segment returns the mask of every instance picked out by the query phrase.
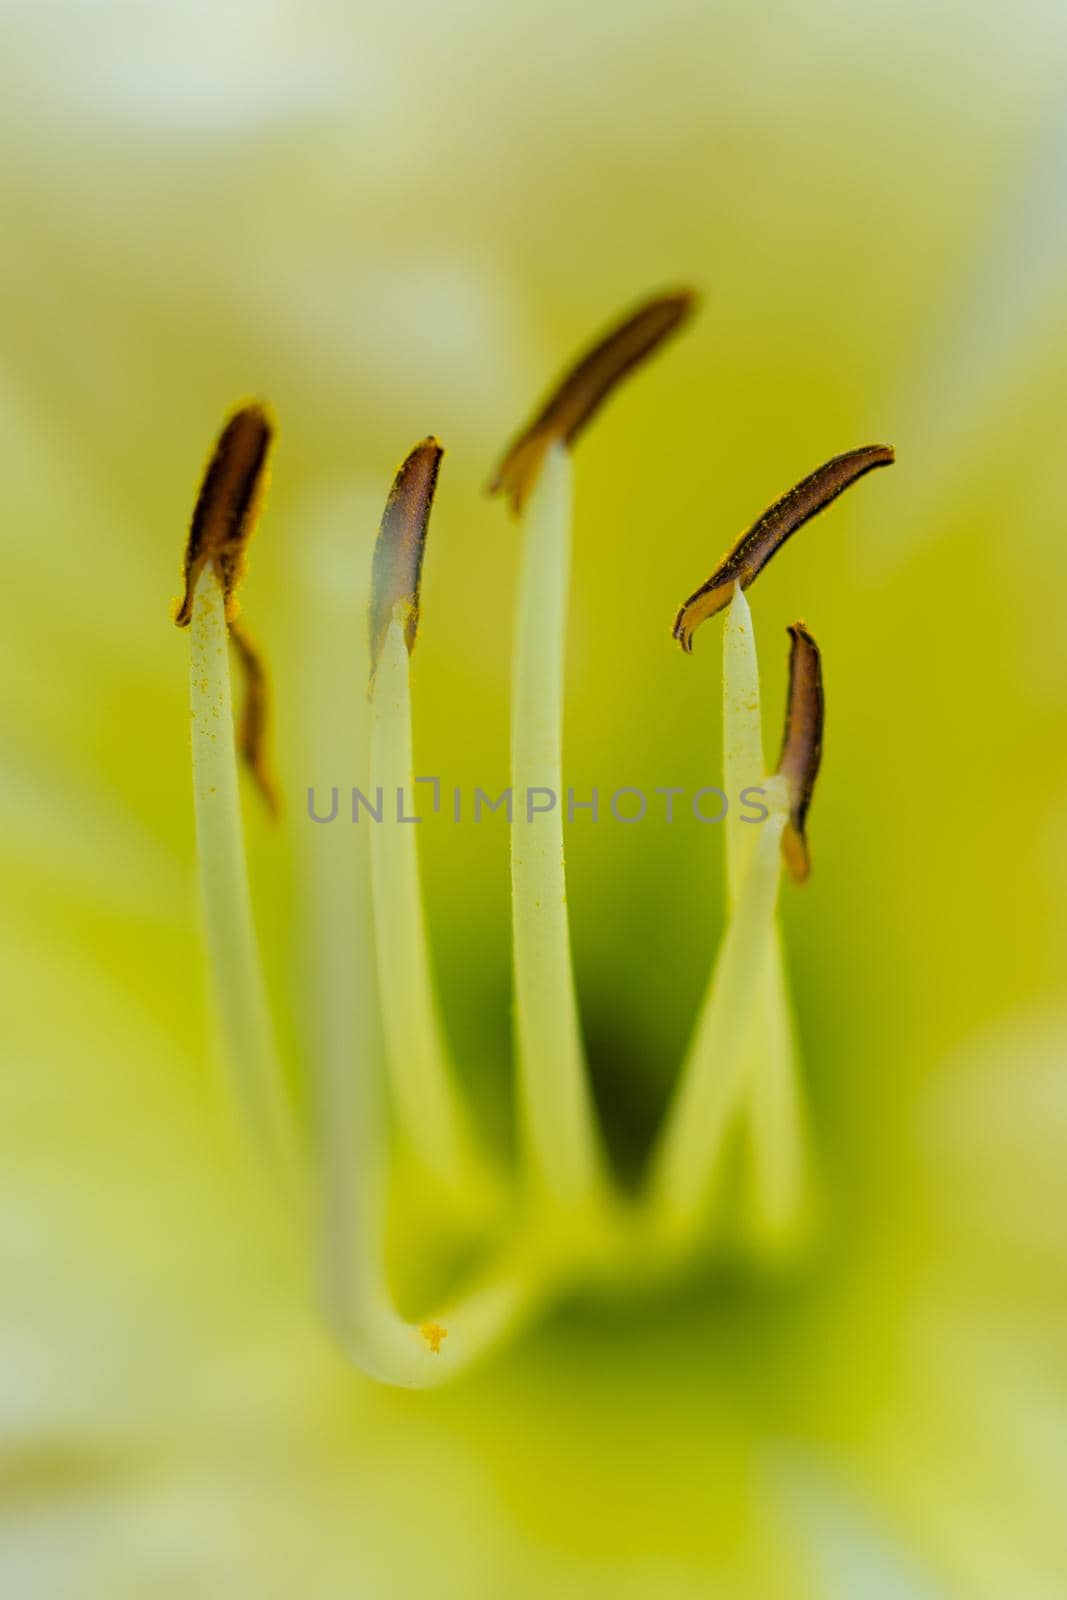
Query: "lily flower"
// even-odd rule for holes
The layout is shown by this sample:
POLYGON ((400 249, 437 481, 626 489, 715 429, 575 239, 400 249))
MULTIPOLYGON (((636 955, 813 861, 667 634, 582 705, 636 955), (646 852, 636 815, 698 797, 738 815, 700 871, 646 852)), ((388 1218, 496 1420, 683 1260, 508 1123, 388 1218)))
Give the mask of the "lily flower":
MULTIPOLYGON (((8 0, 0 119, 7 137, 0 444, 4 504, 0 1168, 0 1593, 22 1600, 473 1600, 1059 1600, 1067 1591, 1067 1069, 1067 542, 1063 539, 1065 7, 844 6, 295 4, 8 0), (163 616, 204 454, 229 407, 243 400, 242 443, 269 449, 235 564, 214 521, 181 634, 163 616), (628 297, 677 278, 702 284, 701 315, 610 389, 600 340, 574 386, 538 399, 497 499, 480 492, 543 381, 628 297), (431 433, 446 445, 421 545, 376 541, 396 464, 431 433), (801 525, 789 519, 848 462, 881 460, 887 437, 901 456, 801 525), (203 651, 196 788, 190 795, 189 651, 203 651), (370 623, 375 585, 389 595, 372 689, 370 623), (509 742, 521 730, 533 819, 515 788, 509 742), (753 850, 781 827, 746 921, 753 850), (686 596, 698 629, 687 654, 669 632, 686 596)), ((670 317, 666 306, 638 324, 633 352, 670 317)))

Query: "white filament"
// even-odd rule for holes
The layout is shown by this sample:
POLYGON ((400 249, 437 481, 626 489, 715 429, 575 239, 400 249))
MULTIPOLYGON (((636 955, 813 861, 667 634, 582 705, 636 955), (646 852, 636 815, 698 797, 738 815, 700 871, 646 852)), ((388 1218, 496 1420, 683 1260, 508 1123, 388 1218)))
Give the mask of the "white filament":
POLYGON ((535 1186, 544 1196, 567 1209, 582 1205, 596 1190, 600 1177, 598 1149, 574 986, 566 896, 562 818, 562 738, 564 661, 570 564, 571 472, 567 451, 558 444, 548 451, 525 518, 513 676, 512 765, 514 818, 510 837, 519 1090, 524 1146, 535 1186))

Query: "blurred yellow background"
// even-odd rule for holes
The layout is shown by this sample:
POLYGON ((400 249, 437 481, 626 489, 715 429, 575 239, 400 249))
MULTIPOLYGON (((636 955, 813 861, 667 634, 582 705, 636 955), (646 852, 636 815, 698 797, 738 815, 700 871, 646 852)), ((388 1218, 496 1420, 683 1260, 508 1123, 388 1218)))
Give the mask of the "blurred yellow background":
MULTIPOLYGON (((4 0, 0 450, 4 507, 4 1058, 0 1075, 0 1589, 14 1597, 646 1597, 1055 1597, 1067 1592, 1062 1486, 1067 1465, 1067 1002, 1067 634, 1062 619, 1067 389, 1067 12, 1055 5, 862 3, 368 4, 4 0), (336 1354, 257 1198, 211 1046, 194 891, 184 640, 167 619, 199 472, 224 413, 244 395, 265 396, 279 418, 273 482, 243 598, 277 682, 277 753, 290 816, 276 832, 248 807, 253 875, 283 1032, 298 1038, 300 948, 293 912, 294 836, 304 823, 300 735, 314 618, 303 576, 348 522, 366 539, 403 452, 429 430, 447 447, 429 547, 415 675, 417 769, 467 787, 505 785, 517 530, 481 489, 501 447, 570 355, 645 292, 684 282, 703 295, 695 325, 615 399, 579 447, 565 766, 576 789, 718 782, 720 677, 714 624, 687 661, 669 639, 675 609, 764 505, 829 455, 884 438, 899 460, 796 539, 752 594, 772 747, 784 698, 787 623, 803 615, 825 651, 827 752, 810 824, 816 873, 783 909, 827 1223, 816 1258, 782 1281, 722 1267, 663 1304, 610 1314, 575 1306, 449 1391, 417 1397, 374 1388, 336 1354)), ((624 1170, 644 1151, 687 1037, 723 914, 718 845, 707 829, 574 825, 567 844, 575 962, 598 1099, 624 1170)), ((506 834, 487 826, 422 830, 428 908, 448 1025, 488 1125, 507 1126, 510 958, 506 834)))

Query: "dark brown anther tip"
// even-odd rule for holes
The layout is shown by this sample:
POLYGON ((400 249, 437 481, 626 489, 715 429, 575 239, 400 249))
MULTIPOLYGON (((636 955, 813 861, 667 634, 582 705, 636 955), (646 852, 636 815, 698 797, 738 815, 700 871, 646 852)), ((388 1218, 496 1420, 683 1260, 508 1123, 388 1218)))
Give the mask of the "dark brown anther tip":
POLYGON ((606 334, 565 374, 533 419, 511 443, 488 486, 489 494, 505 493, 515 513, 520 514, 537 479, 546 451, 557 442, 571 446, 617 384, 639 365, 688 319, 698 302, 694 291, 685 289, 651 298, 606 334))
POLYGON ((236 587, 243 573, 247 544, 253 532, 265 486, 274 428, 263 406, 252 402, 237 409, 224 426, 204 475, 189 530, 184 567, 184 596, 174 621, 183 628, 191 622, 196 585, 203 570, 212 562, 223 589, 226 624, 244 678, 244 699, 237 735, 238 748, 272 816, 277 817, 281 809, 267 754, 268 708, 267 676, 260 654, 237 619, 236 587))
POLYGON ((795 882, 802 883, 810 876, 811 865, 806 833, 806 820, 821 760, 825 711, 820 649, 803 622, 799 621, 787 628, 791 641, 790 652, 789 685, 784 736, 777 771, 786 781, 789 797, 790 814, 782 837, 782 848, 787 867, 795 882))
POLYGON ((693 635, 700 624, 723 609, 731 598, 735 582, 746 590, 788 538, 869 471, 892 464, 896 458, 892 446, 870 445, 832 458, 780 498, 738 540, 705 583, 682 606, 674 623, 673 634, 687 653, 691 653, 693 635))
POLYGON ((225 424, 204 475, 189 530, 184 562, 184 595, 175 619, 178 626, 187 626, 191 620, 194 591, 202 570, 213 561, 223 586, 228 620, 236 613, 234 591, 243 571, 245 551, 255 523, 265 484, 273 427, 262 404, 253 403, 240 407, 225 424))
POLYGON ((421 576, 429 521, 443 449, 432 435, 414 447, 397 471, 383 514, 373 556, 370 619, 371 672, 373 676, 390 625, 399 610, 404 617, 404 639, 410 654, 415 645, 419 621, 421 576))

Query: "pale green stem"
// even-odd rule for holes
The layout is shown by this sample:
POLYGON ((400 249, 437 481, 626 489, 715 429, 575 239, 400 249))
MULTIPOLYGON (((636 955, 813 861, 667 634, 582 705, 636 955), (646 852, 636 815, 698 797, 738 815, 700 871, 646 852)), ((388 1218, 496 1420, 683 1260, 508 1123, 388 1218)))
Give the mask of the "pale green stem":
MULTIPOLYGON (((410 1323, 396 1313, 389 1291, 384 1260, 385 1186, 388 1139, 384 1103, 384 1054, 371 903, 371 835, 365 819, 355 826, 341 810, 333 824, 303 819, 301 845, 310 902, 303 947, 308 974, 324 1292, 339 1341, 355 1365, 384 1384, 427 1388, 447 1381, 513 1331, 538 1294, 537 1276, 507 1263, 451 1310, 437 1314, 431 1324, 410 1323)), ((310 773, 334 775, 348 766, 339 753, 354 745, 356 773, 362 778, 370 744, 370 709, 364 688, 368 667, 365 630, 353 625, 367 599, 361 583, 363 561, 352 561, 350 523, 359 521, 346 504, 337 511, 342 533, 320 566, 307 564, 319 580, 308 600, 315 619, 315 636, 307 642, 304 690, 307 697, 306 754, 310 773)), ((316 792, 316 814, 328 816, 332 808, 328 789, 316 792)))
POLYGON ((752 1219, 756 1240, 773 1249, 795 1241, 808 1221, 811 1198, 811 1163, 808 1128, 801 1086, 780 931, 774 930, 754 1025, 754 1062, 750 1079, 749 1130, 753 1167, 752 1219))
MULTIPOLYGON (((387 1138, 383 1100, 383 1049, 374 954, 367 830, 352 827, 338 795, 338 815, 330 824, 302 817, 297 837, 304 894, 301 942, 315 1135, 320 1270, 330 1319, 356 1364, 373 1375, 385 1377, 390 1332, 406 1347, 411 1335, 389 1307, 383 1256, 387 1138)), ((309 778, 337 778, 349 771, 363 773, 369 744, 369 710, 364 689, 368 667, 366 630, 353 623, 367 603, 363 573, 369 570, 369 552, 354 550, 350 524, 361 520, 345 503, 331 515, 329 506, 320 510, 303 543, 312 548, 300 571, 307 589, 305 610, 315 621, 297 656, 304 760, 309 778)), ((332 815, 331 792, 313 785, 316 817, 332 815)))
POLYGON ((526 515, 519 592, 512 697, 512 767, 514 818, 510 836, 520 1115, 526 1156, 535 1188, 549 1201, 568 1209, 579 1207, 598 1192, 602 1172, 576 1001, 567 910, 563 839, 562 736, 564 667, 570 560, 571 468, 565 448, 556 445, 548 451, 526 515))
POLYGON ((390 624, 380 655, 372 688, 370 787, 369 801, 375 805, 379 790, 384 809, 380 823, 363 811, 354 831, 369 833, 379 980, 390 1083, 399 1127, 418 1156, 448 1185, 455 1187, 465 1179, 471 1144, 446 1048, 431 968, 423 911, 416 839, 420 823, 400 820, 415 815, 408 652, 402 619, 390 624))
POLYGON ((667 1230, 683 1235, 698 1223, 730 1129, 744 1092, 745 1043, 771 938, 780 873, 780 841, 788 809, 783 780, 771 777, 763 785, 769 818, 752 828, 755 836, 732 916, 719 951, 712 978, 653 1159, 652 1174, 653 1204, 667 1230))
POLYGON ((729 801, 725 824, 728 901, 732 907, 742 880, 746 858, 760 824, 744 820, 754 813, 741 805, 740 796, 746 788, 761 786, 766 772, 763 751, 759 676, 751 614, 745 595, 738 584, 724 620, 723 645, 723 742, 724 788, 729 801))
POLYGON ((195 813, 203 911, 209 966, 226 1059, 242 1106, 272 1171, 293 1199, 299 1198, 302 1185, 293 1113, 278 1052, 251 909, 239 798, 227 632, 222 585, 210 563, 197 581, 190 627, 190 701, 195 813))
MULTIPOLYGON (((806 1136, 780 931, 775 926, 759 979, 758 996, 746 1047, 745 1077, 749 1085, 749 1130, 753 1167, 753 1219, 758 1233, 769 1243, 780 1241, 797 1227, 804 1207, 807 1164, 806 1136)), ((757 825, 742 820, 751 813, 738 803, 744 789, 762 785, 764 773, 759 675, 751 613, 744 593, 738 586, 726 615, 723 639, 723 720, 724 786, 729 799, 726 827, 728 900, 733 906, 757 825)))
POLYGON ((388 1293, 384 1260, 386 1127, 381 1100, 381 1046, 375 995, 366 850, 346 822, 310 829, 305 856, 313 911, 306 948, 312 974, 314 1093, 323 1286, 330 1318, 346 1351, 360 1369, 384 1382, 398 1382, 418 1355, 418 1333, 395 1314, 388 1293))

